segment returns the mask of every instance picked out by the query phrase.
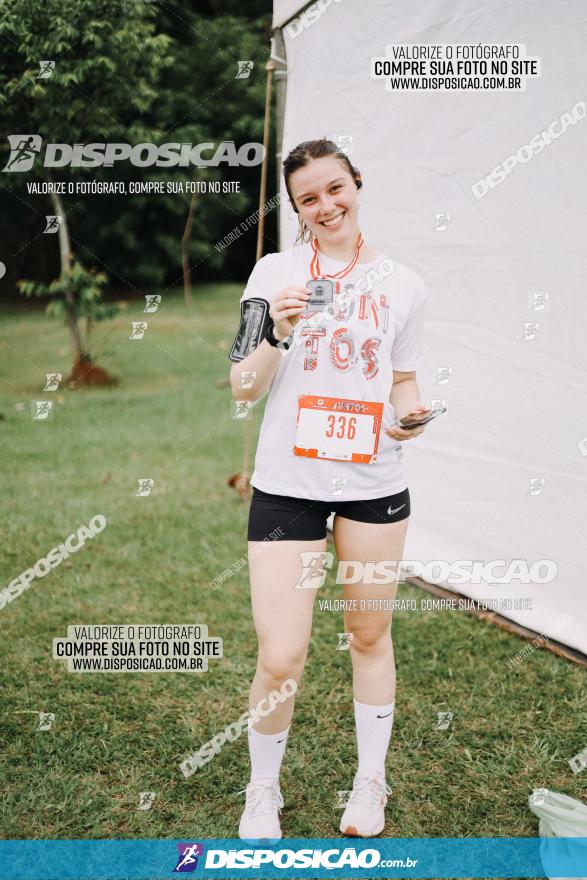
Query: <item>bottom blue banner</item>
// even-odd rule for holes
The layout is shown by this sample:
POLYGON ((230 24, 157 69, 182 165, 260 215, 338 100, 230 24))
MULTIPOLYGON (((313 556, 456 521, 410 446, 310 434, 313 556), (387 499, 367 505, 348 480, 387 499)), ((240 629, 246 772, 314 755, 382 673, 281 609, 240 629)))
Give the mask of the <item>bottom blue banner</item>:
POLYGON ((587 838, 395 838, 362 840, 338 838, 334 839, 282 839, 271 845, 253 845, 241 840, 227 839, 161 840, 22 840, 0 841, 0 880, 154 880, 188 874, 202 878, 321 878, 503 878, 587 878, 587 838))

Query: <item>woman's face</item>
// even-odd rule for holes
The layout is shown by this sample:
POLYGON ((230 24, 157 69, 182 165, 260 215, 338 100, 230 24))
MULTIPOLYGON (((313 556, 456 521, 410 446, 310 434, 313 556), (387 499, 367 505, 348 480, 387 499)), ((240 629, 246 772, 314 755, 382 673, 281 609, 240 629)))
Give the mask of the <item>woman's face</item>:
POLYGON ((348 239, 354 241, 359 231, 358 220, 359 201, 357 188, 354 180, 342 162, 335 157, 329 156, 318 159, 312 159, 307 164, 290 175, 289 184, 294 201, 300 215, 311 230, 321 241, 340 243, 348 239))

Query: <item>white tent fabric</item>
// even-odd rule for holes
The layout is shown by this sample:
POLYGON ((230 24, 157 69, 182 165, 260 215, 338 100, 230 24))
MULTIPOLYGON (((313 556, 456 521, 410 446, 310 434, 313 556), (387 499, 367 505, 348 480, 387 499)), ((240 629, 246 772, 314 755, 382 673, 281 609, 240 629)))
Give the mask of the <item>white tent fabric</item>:
MULTIPOLYGON (((273 27, 276 28, 280 27, 285 23, 289 21, 295 16, 308 4, 304 2, 299 2, 299 0, 275 0, 274 4, 273 27)), ((339 0, 334 1, 339 3, 339 0)))
MULTIPOLYGON (((477 201, 470 187, 587 96, 586 18, 583 0, 500 0, 484 5, 471 0, 448 0, 437 4, 401 0, 347 0, 322 5, 323 13, 313 21, 283 27, 288 73, 282 156, 303 139, 352 136, 351 159, 363 174, 361 225, 367 240, 424 277, 429 291, 425 348, 418 379, 423 398, 445 398, 449 410, 420 437, 403 445, 413 509, 405 555, 406 560, 495 560, 552 560, 559 569, 553 582, 543 584, 461 585, 452 588, 474 598, 531 599, 531 608, 499 611, 506 617, 587 654, 587 621, 585 547, 587 535, 587 312, 586 203, 587 119, 579 119, 542 151, 519 163, 502 183, 477 201), (370 58, 385 56, 387 43, 438 44, 526 44, 528 55, 541 57, 541 76, 527 79, 526 91, 386 91, 384 81, 370 78, 370 58), (543 311, 528 308, 535 293, 549 295, 543 311), (440 366, 453 369, 447 385, 435 382, 440 366), (437 230, 435 216, 450 214, 446 230, 437 230), (536 323, 534 338, 523 338, 523 324, 536 323)), ((296 223, 282 189, 281 248, 291 247, 295 239, 296 223)), ((307 4, 276 0, 274 22, 282 25, 307 4)), ((451 589, 446 579, 425 578, 451 589)))

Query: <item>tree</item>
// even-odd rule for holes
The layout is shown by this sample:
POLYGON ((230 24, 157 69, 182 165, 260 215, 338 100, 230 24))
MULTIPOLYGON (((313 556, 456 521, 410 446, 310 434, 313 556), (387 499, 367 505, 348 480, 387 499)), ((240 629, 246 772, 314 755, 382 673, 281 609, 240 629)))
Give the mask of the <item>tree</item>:
MULTIPOLYGON (((33 133, 41 136, 43 143, 152 142, 162 134, 144 121, 158 95, 157 84, 162 71, 173 63, 170 36, 155 33, 155 11, 150 5, 138 2, 121 4, 113 0, 15 0, 0 7, 0 116, 8 131, 33 133)), ((71 331, 74 353, 74 374, 92 361, 85 349, 78 322, 82 316, 94 321, 108 316, 108 308, 99 302, 101 288, 106 280, 106 275, 88 270, 74 254, 68 213, 59 194, 52 192, 51 198, 54 214, 57 218, 60 259, 59 277, 48 287, 25 281, 18 286, 27 295, 53 296, 52 313, 59 311, 56 303, 61 299, 63 314, 71 331)), ((61 179, 91 173, 92 169, 68 166, 59 170, 61 179)), ((34 176, 51 184, 50 170, 35 163, 34 176)))
MULTIPOLYGON (((271 0, 200 0, 193 4, 177 0, 154 3, 131 0, 95 3, 88 14, 86 3, 35 0, 25 22, 18 21, 25 0, 6 0, 0 6, 0 127, 3 132, 35 132, 29 111, 30 97, 19 102, 18 80, 10 80, 15 70, 33 69, 29 76, 36 76, 39 65, 36 55, 52 49, 43 45, 26 56, 35 60, 25 63, 20 46, 29 31, 50 33, 56 16, 73 27, 73 34, 61 37, 61 52, 50 80, 36 80, 36 86, 49 90, 66 62, 80 48, 116 62, 122 96, 101 81, 63 86, 48 93, 55 101, 55 117, 70 109, 68 102, 82 91, 116 121, 123 123, 114 139, 136 144, 142 140, 175 141, 193 144, 233 140, 238 144, 262 140, 266 65, 271 29, 271 0), (150 82, 157 97, 138 108, 126 96, 136 88, 140 95, 140 78, 131 63, 127 65, 109 34, 115 23, 122 33, 137 31, 137 15, 172 40, 164 54, 173 57, 173 63, 162 63, 150 82), (238 60, 254 62, 249 78, 237 78, 238 60), (78 43, 83 28, 88 36, 78 43)), ((208 194, 198 200, 189 240, 181 241, 190 209, 191 194, 63 197, 76 249, 84 260, 92 259, 107 269, 114 283, 132 290, 142 286, 151 291, 181 283, 183 257, 189 258, 194 282, 216 277, 241 279, 248 275, 255 252, 255 228, 224 251, 213 246, 258 207, 260 167, 209 169, 210 180, 239 180, 242 190, 227 197, 208 194)), ((5 241, 3 251, 14 253, 4 284, 24 275, 45 280, 54 277, 53 238, 42 235, 41 215, 55 210, 47 204, 49 196, 31 196, 22 185, 30 175, 0 174, 0 191, 10 206, 0 217, 0 240, 5 241)), ((116 180, 162 181, 194 178, 195 168, 136 168, 125 161, 116 165, 116 180)), ((73 141, 63 131, 62 142, 94 142, 100 140, 91 125, 75 121, 73 141)), ((276 211, 266 217, 268 248, 276 249, 276 211)), ((113 169, 91 169, 94 178, 113 179, 113 169)), ((6 150, 6 142, 0 139, 0 170, 6 150)), ((275 178, 270 173, 268 199, 274 193, 275 178)), ((98 63, 98 81, 106 60, 98 63)), ((138 30, 139 42, 143 36, 143 24, 138 30)), ((147 79, 155 66, 147 65, 147 79)), ((63 26, 55 21, 57 35, 63 26)))
POLYGON ((107 274, 85 269, 80 261, 74 261, 60 276, 48 285, 27 280, 21 280, 17 282, 19 290, 25 295, 46 298, 51 298, 45 313, 53 317, 64 320, 72 335, 74 347, 74 366, 66 383, 71 387, 80 382, 86 384, 115 384, 106 371, 94 364, 90 354, 89 341, 91 327, 94 322, 110 319, 116 316, 120 311, 118 306, 101 302, 102 289, 107 281, 107 274), (82 329, 79 322, 85 318, 85 338, 82 338, 82 329))

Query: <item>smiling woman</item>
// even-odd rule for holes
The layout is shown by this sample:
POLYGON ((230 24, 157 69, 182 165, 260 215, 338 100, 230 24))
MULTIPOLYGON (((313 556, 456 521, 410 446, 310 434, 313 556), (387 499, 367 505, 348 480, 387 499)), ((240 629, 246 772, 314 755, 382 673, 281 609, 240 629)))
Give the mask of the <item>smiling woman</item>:
MULTIPOLYGON (((331 140, 317 140, 299 144, 283 163, 286 189, 300 221, 296 247, 258 260, 241 299, 241 324, 230 355, 233 399, 253 402, 269 391, 256 454, 248 529, 252 611, 260 649, 249 705, 254 706, 286 679, 301 680, 311 631, 314 598, 325 577, 326 521, 335 512, 333 533, 338 560, 352 560, 365 574, 351 583, 343 577, 344 623, 352 660, 354 706, 359 762, 351 796, 339 827, 344 834, 369 837, 381 833, 388 790, 385 780, 385 760, 392 730, 395 701, 395 670, 391 631, 392 610, 397 588, 397 567, 383 580, 369 576, 374 564, 401 561, 410 512, 410 496, 396 443, 424 431, 393 428, 395 419, 431 410, 420 398, 415 373, 420 353, 425 288, 419 277, 364 241, 359 224, 361 174, 331 140), (278 528, 279 536, 268 544, 263 541, 278 528)), ((246 840, 282 837, 278 813, 283 805, 278 779, 294 708, 294 694, 249 728, 251 775, 238 834, 246 840)))
MULTIPOLYGON (((300 226, 298 239, 305 241, 318 233, 312 229, 312 224, 319 224, 324 229, 342 228, 344 219, 356 222, 359 203, 353 190, 360 190, 363 185, 360 173, 352 164, 344 152, 332 152, 329 148, 319 147, 310 151, 315 159, 332 158, 327 164, 323 164, 317 177, 317 168, 308 167, 308 152, 306 144, 302 144, 291 152, 284 163, 284 169, 286 188, 295 212, 299 215, 300 226), (324 194, 320 198, 319 191, 322 187, 324 194), (327 179, 331 173, 335 175, 333 179, 327 179), (292 190, 292 185, 296 191, 295 198, 292 190)), ((321 251, 330 256, 337 257, 340 252, 340 239, 330 240, 326 237, 321 240, 321 251)), ((319 142, 315 144, 327 144, 331 142, 319 142)))

